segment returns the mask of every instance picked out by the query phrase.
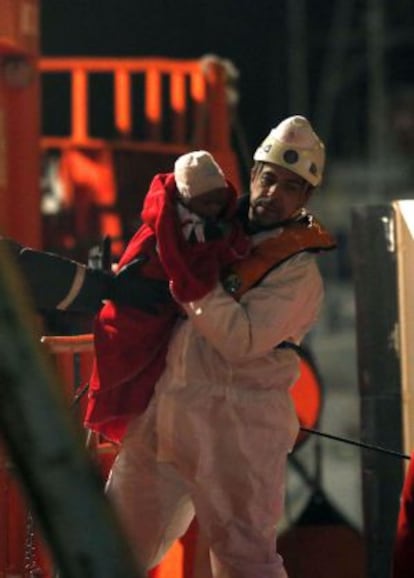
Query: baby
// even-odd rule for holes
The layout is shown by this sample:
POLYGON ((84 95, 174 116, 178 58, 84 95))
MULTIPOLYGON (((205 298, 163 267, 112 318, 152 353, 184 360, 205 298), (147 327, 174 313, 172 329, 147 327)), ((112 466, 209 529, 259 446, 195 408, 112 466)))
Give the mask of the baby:
MULTIPOLYGON (((141 215, 143 223, 131 240, 120 260, 119 268, 133 266, 137 259, 143 260, 139 273, 155 279, 169 280, 171 294, 180 302, 198 300, 212 290, 219 280, 221 271, 249 253, 250 244, 238 221, 234 219, 237 197, 236 191, 210 153, 206 151, 194 151, 177 158, 174 167, 174 172, 155 176, 146 195, 141 215)), ((151 398, 155 384, 164 369, 165 358, 170 334, 181 311, 179 306, 173 299, 169 303, 160 306, 157 314, 153 315, 108 301, 97 315, 94 326, 95 346, 95 363, 90 381, 89 396, 85 420, 85 425, 114 441, 120 441, 130 419, 145 410, 151 398)))

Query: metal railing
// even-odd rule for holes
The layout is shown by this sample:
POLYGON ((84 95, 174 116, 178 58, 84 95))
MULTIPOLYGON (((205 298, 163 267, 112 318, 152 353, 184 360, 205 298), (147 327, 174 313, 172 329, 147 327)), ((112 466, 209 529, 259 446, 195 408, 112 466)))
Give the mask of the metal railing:
MULTIPOLYGON (((69 145, 99 146, 99 141, 91 132, 91 89, 98 77, 108 76, 112 87, 109 105, 112 109, 114 144, 159 147, 163 145, 172 147, 185 144, 217 150, 230 148, 229 137, 230 132, 228 107, 226 97, 225 70, 219 62, 206 62, 202 60, 178 60, 163 58, 128 58, 44 57, 39 60, 39 68, 44 85, 50 75, 64 75, 69 82, 69 102, 70 126, 68 134, 64 136, 43 135, 42 148, 61 147, 69 145), (137 125, 142 130, 137 138, 136 132, 137 125)), ((44 95, 48 92, 46 84, 44 95)))

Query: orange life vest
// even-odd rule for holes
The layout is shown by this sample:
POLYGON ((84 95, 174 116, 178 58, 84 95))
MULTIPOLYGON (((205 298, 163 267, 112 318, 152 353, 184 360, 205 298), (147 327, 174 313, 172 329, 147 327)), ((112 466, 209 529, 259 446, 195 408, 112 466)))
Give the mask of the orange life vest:
POLYGON ((240 261, 235 262, 225 274, 222 281, 224 287, 235 299, 239 299, 245 292, 256 285, 273 269, 291 257, 301 252, 317 252, 334 249, 337 245, 334 238, 312 215, 308 214, 303 218, 286 225, 278 236, 269 238, 264 240, 252 248, 249 256, 240 261))

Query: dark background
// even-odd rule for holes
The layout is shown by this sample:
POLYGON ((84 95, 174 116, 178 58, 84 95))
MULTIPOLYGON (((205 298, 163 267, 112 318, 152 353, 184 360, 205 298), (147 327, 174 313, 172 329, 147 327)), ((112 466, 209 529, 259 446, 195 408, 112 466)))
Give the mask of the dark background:
MULTIPOLYGON (((240 72, 240 96, 239 117, 249 148, 253 149, 272 127, 288 114, 299 113, 308 115, 326 142, 331 155, 349 158, 367 157, 375 135, 376 106, 382 123, 393 123, 396 103, 405 102, 413 87, 414 43, 414 6, 412 0, 209 0, 192 1, 152 0, 44 0, 41 4, 41 50, 44 55, 91 55, 160 56, 184 58, 197 58, 207 53, 214 53, 233 62, 240 72)), ((408 97, 408 108, 414 102, 408 97)))

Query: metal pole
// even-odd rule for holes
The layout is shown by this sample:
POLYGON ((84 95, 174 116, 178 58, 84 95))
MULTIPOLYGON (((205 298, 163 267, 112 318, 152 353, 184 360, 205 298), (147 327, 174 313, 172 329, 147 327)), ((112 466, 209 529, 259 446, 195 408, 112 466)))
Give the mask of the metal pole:
POLYGON ((349 46, 351 35, 352 17, 355 6, 355 0, 337 0, 334 7, 332 22, 328 38, 322 67, 320 87, 316 104, 315 123, 326 145, 328 145, 332 131, 332 123, 334 115, 336 103, 336 98, 343 85, 344 68, 348 46, 349 46))
MULTIPOLYGON (((399 453, 403 448, 403 434, 401 354, 398 339, 398 328, 401 321, 398 294, 398 266, 396 258, 395 227, 395 212, 390 204, 354 207, 352 214, 352 253, 356 308, 358 368, 361 415, 361 437, 368 442, 372 440, 384 448, 393 448, 399 453)), ((367 554, 367 578, 389 578, 404 470, 402 461, 390 467, 390 463, 377 452, 362 452, 362 480, 365 538, 367 554)))
POLYGON ((384 59, 385 33, 384 0, 368 0, 367 4, 366 27, 368 74, 368 116, 369 136, 368 149, 369 167, 368 200, 379 201, 384 200, 385 185, 386 133, 386 89, 384 59))
POLYGON ((307 0, 287 0, 286 5, 288 40, 288 107, 290 114, 300 114, 307 115, 309 106, 308 85, 307 48, 306 21, 306 8, 307 0))

